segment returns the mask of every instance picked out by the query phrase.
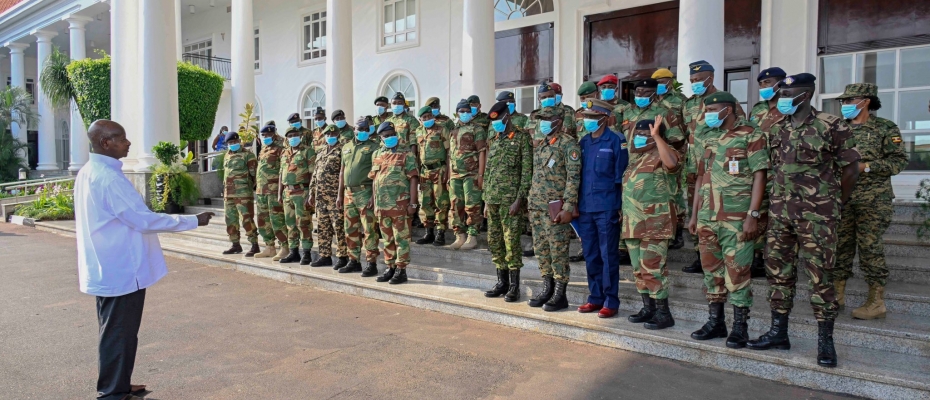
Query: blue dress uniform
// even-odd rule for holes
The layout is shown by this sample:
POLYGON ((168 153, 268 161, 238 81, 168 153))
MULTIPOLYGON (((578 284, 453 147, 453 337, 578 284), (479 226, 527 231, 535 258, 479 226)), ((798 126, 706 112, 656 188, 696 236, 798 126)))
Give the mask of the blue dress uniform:
MULTIPOLYGON (((623 176, 628 163, 627 141, 623 134, 613 132, 609 127, 605 127, 603 133, 596 138, 589 134, 584 136, 579 144, 582 151, 582 173, 579 194, 579 214, 577 228, 582 244, 590 293, 588 303, 615 310, 619 308, 618 290, 620 257, 618 248, 621 228, 619 221, 622 200, 621 191, 623 176)), ((586 119, 603 118, 601 126, 606 125, 610 109, 599 110, 598 101, 592 101, 593 105, 584 111, 586 119)))

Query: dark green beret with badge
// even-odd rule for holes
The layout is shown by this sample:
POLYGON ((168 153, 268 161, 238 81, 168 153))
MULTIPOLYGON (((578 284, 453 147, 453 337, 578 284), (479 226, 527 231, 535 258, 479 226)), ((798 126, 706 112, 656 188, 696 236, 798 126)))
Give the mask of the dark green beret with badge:
POLYGON ((723 91, 719 91, 707 96, 704 100, 704 105, 720 104, 722 103, 735 104, 739 101, 731 94, 727 92, 723 91))

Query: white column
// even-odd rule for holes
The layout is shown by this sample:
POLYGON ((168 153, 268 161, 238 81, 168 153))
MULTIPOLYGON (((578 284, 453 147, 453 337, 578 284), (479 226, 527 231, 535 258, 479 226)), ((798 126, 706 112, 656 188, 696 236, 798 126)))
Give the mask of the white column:
POLYGON ((141 74, 141 53, 139 36, 140 28, 140 1, 112 1, 111 6, 111 89, 111 119, 124 127, 128 138, 132 143, 128 156, 123 159, 123 171, 130 171, 134 169, 141 148, 142 106, 142 86, 139 79, 141 74))
POLYGON ((182 16, 181 4, 181 0, 174 0, 175 16, 175 22, 176 44, 177 57, 180 61, 183 53, 182 24, 181 20, 182 16))
MULTIPOLYGON (((11 86, 16 86, 25 88, 25 74, 24 51, 30 45, 23 43, 15 43, 11 42, 4 45, 10 49, 10 58, 11 66, 10 70, 11 82, 11 86)), ((14 138, 24 143, 27 141, 26 132, 26 128, 14 123, 10 128, 14 138)))
POLYGON ((142 89, 139 94, 142 98, 141 135, 139 142, 133 145, 139 147, 140 153, 134 171, 145 172, 158 163, 152 152, 152 148, 162 140, 176 144, 180 144, 177 74, 177 50, 175 36, 175 10, 173 2, 161 0, 141 0, 140 60, 144 60, 141 73, 142 89))
POLYGON ((354 121, 353 98, 354 89, 353 84, 352 18, 352 7, 351 2, 342 0, 327 0, 327 9, 326 48, 327 49, 325 87, 327 103, 331 111, 338 109, 345 111, 347 121, 354 121))
POLYGON ((38 30, 30 33, 37 38, 37 51, 39 78, 36 93, 39 117, 38 136, 38 162, 36 171, 59 170, 57 163, 57 148, 55 114, 54 109, 42 91, 41 80, 41 74, 48 58, 52 51, 51 39, 59 34, 54 31, 46 31, 38 30))
POLYGON ((815 73, 817 69, 818 9, 818 0, 762 0, 761 25, 760 68, 780 67, 790 74, 805 72, 815 73))
POLYGON ((495 75, 495 52, 494 45, 495 41, 494 22, 494 2, 489 0, 464 0, 463 23, 464 30, 462 38, 462 79, 461 94, 464 99, 473 94, 479 96, 483 103, 484 112, 494 103, 495 75))
MULTIPOLYGON (((90 145, 86 133, 86 129, 82 118, 75 102, 72 100, 70 108, 70 165, 67 169, 72 172, 77 172, 89 159, 89 151, 90 145)), ((81 60, 86 58, 85 25, 94 19, 89 17, 73 15, 62 19, 69 23, 69 30, 70 48, 69 52, 71 60, 81 60)))
POLYGON ((231 53, 231 114, 233 118, 232 125, 238 124, 237 116, 244 111, 246 103, 255 103, 254 49, 254 26, 252 4, 252 0, 232 0, 231 53))
POLYGON ((681 0, 679 8, 679 34, 678 41, 677 74, 678 78, 683 84, 683 92, 690 97, 692 93, 688 79, 690 73, 688 65, 695 61, 704 60, 710 63, 716 70, 714 84, 718 89, 722 90, 724 77, 724 0, 681 0))

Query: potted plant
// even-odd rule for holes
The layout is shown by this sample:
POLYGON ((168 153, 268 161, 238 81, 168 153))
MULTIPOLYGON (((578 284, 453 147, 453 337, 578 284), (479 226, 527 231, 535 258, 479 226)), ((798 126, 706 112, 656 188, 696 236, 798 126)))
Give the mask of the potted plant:
POLYGON ((154 156, 160 163, 152 168, 152 176, 149 182, 150 192, 152 199, 151 204, 153 211, 175 214, 183 212, 182 204, 195 202, 199 196, 199 190, 193 178, 188 172, 187 167, 193 160, 193 152, 188 152, 183 161, 178 162, 181 154, 180 147, 172 143, 163 141, 158 143, 153 149, 154 156))
POLYGON ((244 147, 251 147, 257 137, 259 129, 257 119, 254 114, 254 105, 248 102, 245 106, 245 111, 239 115, 242 119, 238 127, 238 133, 241 141, 244 147))

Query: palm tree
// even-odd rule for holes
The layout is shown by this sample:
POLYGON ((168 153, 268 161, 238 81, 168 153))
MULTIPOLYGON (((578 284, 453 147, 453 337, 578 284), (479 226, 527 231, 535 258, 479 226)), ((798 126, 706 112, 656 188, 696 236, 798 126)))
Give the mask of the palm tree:
POLYGON ((54 46, 51 53, 45 62, 43 70, 40 75, 40 82, 43 94, 49 101, 53 108, 57 109, 63 107, 68 106, 72 100, 76 97, 74 89, 68 75, 67 66, 71 63, 71 59, 56 46, 54 46))
POLYGON ((10 87, 0 91, 0 182, 17 180, 19 168, 29 168, 24 156, 28 145, 17 140, 7 130, 15 123, 21 127, 25 127, 31 124, 37 124, 38 114, 31 108, 32 97, 23 87, 10 87))

